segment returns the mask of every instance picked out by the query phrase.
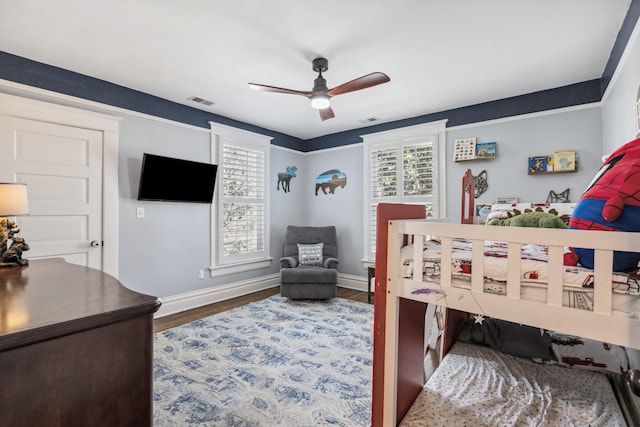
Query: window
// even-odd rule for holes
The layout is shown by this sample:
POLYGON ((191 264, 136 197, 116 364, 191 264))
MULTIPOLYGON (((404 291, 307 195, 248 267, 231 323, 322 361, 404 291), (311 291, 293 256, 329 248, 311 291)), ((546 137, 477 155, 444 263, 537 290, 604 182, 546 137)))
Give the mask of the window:
POLYGON ((222 218, 223 222, 222 235, 222 251, 225 258, 249 256, 253 257, 264 252, 265 248, 265 198, 264 177, 265 157, 263 152, 254 150, 245 149, 230 145, 223 145, 223 186, 222 218))
POLYGON ((212 276, 234 273, 269 266, 271 259, 269 253, 269 229, 267 173, 269 169, 269 150, 270 138, 249 132, 217 124, 211 123, 214 163, 218 164, 218 181, 212 208, 212 276))
POLYGON ((375 261, 376 211, 378 203, 396 203, 423 204, 426 208, 428 218, 439 218, 445 215, 444 209, 445 203, 444 179, 440 180, 439 175, 444 176, 444 148, 446 119, 438 122, 414 126, 362 136, 365 146, 364 166, 365 180, 366 227, 364 232, 365 240, 365 262, 369 263, 375 261))

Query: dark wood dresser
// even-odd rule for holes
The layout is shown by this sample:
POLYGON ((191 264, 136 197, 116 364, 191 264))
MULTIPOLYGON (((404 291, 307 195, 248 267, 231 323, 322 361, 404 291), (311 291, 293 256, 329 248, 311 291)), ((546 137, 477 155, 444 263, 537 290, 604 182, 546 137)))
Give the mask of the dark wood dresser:
POLYGON ((0 268, 0 426, 110 426, 152 426, 152 412, 153 313, 161 306, 158 298, 131 291, 111 276, 96 270, 67 263, 61 259, 32 260, 30 267, 0 268))

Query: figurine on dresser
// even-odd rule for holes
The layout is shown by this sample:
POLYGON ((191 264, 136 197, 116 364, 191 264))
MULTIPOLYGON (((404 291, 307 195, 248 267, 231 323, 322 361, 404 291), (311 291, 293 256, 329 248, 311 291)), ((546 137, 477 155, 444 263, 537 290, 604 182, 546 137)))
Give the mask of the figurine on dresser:
POLYGON ((0 268, 5 267, 27 266, 30 262, 26 259, 22 259, 22 253, 30 249, 24 238, 15 236, 20 230, 15 222, 7 218, 0 218, 0 228, 7 231, 0 236, 0 268), (11 241, 11 245, 9 245, 9 241, 11 241))

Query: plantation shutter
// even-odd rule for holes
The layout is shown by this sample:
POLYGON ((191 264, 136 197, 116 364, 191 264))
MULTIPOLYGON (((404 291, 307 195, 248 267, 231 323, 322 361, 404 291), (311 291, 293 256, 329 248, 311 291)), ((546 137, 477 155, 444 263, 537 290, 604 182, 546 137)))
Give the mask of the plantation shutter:
POLYGON ((222 258, 231 262, 245 259, 263 257, 265 250, 265 154, 263 150, 254 150, 225 143, 222 150, 223 158, 223 193, 222 202, 223 206, 222 249, 222 258))
POLYGON ((272 260, 270 253, 270 218, 268 206, 269 200, 269 189, 266 175, 270 169, 270 151, 271 137, 213 122, 209 122, 211 126, 212 163, 218 164, 218 179, 211 214, 211 263, 209 268, 211 277, 240 273, 270 267, 272 260))
POLYGON ((365 197, 366 208, 365 217, 364 243, 365 251, 365 265, 375 259, 376 245, 376 210, 379 203, 396 203, 425 205, 427 218, 436 218, 444 215, 445 197, 444 180, 438 180, 439 174, 444 173, 444 163, 441 159, 444 149, 446 127, 446 119, 441 121, 399 129, 370 134, 362 136, 365 146, 365 162, 364 167, 366 188, 365 197))
POLYGON ((403 189, 402 194, 403 203, 414 203, 418 202, 425 205, 427 209, 427 217, 433 217, 434 174, 433 143, 431 142, 413 145, 405 145, 403 148, 403 165, 402 170, 403 174, 402 185, 403 189))
POLYGON ((386 201, 390 202, 394 202, 397 194, 398 170, 398 148, 394 145, 390 146, 372 147, 369 157, 370 173, 370 194, 368 207, 369 225, 368 231, 370 243, 370 253, 375 254, 376 239, 376 211, 378 203, 386 201))
POLYGON ((401 203, 422 204, 426 206, 428 217, 432 216, 433 210, 433 165, 433 143, 429 141, 420 143, 408 144, 394 144, 390 146, 372 147, 369 157, 370 171, 370 202, 368 206, 370 251, 375 255, 376 215, 376 210, 378 203, 401 203))

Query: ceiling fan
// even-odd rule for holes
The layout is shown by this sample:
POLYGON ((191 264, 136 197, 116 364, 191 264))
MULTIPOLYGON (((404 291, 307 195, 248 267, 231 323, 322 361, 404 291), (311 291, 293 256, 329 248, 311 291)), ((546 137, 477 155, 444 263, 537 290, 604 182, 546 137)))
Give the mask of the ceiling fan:
POLYGON ((322 121, 335 117, 335 115, 330 105, 330 98, 339 95, 379 85, 390 81, 390 79, 386 74, 379 72, 375 72, 355 79, 342 84, 331 89, 327 88, 326 79, 323 78, 322 73, 328 71, 328 60, 322 57, 317 57, 312 62, 312 67, 314 71, 318 72, 318 76, 314 81, 314 88, 310 91, 303 91, 283 88, 254 83, 248 83, 252 89, 279 93, 301 95, 310 99, 312 107, 319 110, 320 116, 322 121))

